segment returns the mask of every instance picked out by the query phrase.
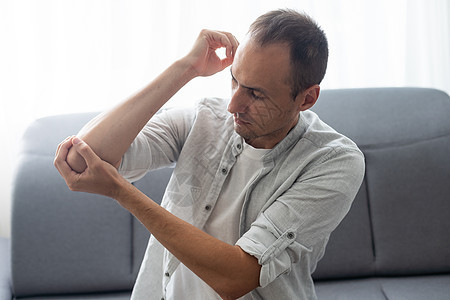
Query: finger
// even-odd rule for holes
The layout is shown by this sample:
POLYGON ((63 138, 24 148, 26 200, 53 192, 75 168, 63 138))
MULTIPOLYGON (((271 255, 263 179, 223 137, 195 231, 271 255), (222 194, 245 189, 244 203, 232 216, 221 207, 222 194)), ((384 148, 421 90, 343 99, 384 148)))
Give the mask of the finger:
POLYGON ((235 36, 233 34, 231 40, 233 44, 233 57, 234 57, 236 53, 240 43, 239 42, 235 36))
POLYGON ((90 146, 83 141, 77 137, 75 137, 72 141, 76 151, 85 159, 87 166, 91 165, 100 159, 95 153, 90 146))
POLYGON ((227 48, 227 57, 234 57, 235 54, 239 45, 239 43, 236 37, 232 34, 228 32, 221 31, 222 34, 224 34, 229 42, 229 46, 227 48))
POLYGON ((226 57, 229 58, 233 57, 233 44, 228 33, 222 32, 223 36, 221 40, 226 49, 226 57))
POLYGON ((221 60, 221 66, 222 70, 230 66, 233 62, 234 58, 230 57, 227 57, 221 60))
POLYGON ((72 141, 73 136, 69 136, 58 145, 55 155, 55 160, 61 156, 61 151, 65 148, 71 149, 70 148, 72 145, 72 141))
POLYGON ((69 137, 61 143, 58 147, 58 149, 54 160, 54 164, 57 169, 61 175, 65 178, 65 177, 69 176, 69 174, 73 172, 73 171, 67 163, 66 161, 69 150, 72 146, 72 137, 69 137))
POLYGON ((202 34, 206 37, 209 42, 209 46, 213 49, 216 50, 223 47, 226 48, 226 55, 227 57, 231 57, 232 53, 233 45, 228 36, 225 32, 208 30, 204 29, 201 33, 202 34))
POLYGON ((61 142, 62 143, 58 144, 55 154, 55 156, 58 154, 59 150, 62 145, 63 144, 70 139, 74 138, 72 137, 74 136, 70 136, 68 137, 61 142))
POLYGON ((212 35, 211 36, 216 44, 215 43, 214 49, 216 49, 224 47, 226 51, 226 57, 220 60, 221 62, 221 68, 222 70, 231 65, 234 59, 234 55, 238 46, 238 44, 237 40, 231 33, 219 31, 208 31, 208 33, 212 35))

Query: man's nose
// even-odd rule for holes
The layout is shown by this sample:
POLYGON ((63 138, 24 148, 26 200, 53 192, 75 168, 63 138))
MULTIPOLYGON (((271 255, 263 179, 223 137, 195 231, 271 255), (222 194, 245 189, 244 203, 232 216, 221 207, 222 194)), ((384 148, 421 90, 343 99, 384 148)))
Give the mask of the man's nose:
POLYGON ((238 88, 234 90, 230 103, 228 105, 228 111, 233 114, 236 113, 244 113, 246 110, 248 106, 248 102, 243 91, 241 87, 238 87, 238 88))

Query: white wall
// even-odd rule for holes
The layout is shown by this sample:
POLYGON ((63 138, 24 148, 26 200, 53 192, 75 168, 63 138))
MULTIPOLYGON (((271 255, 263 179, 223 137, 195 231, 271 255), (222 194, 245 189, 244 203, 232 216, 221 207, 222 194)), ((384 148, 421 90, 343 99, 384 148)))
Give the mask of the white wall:
MULTIPOLYGON (((450 92, 450 6, 447 0, 387 0, 371 1, 349 0, 287 0, 283 1, 261 0, 234 0, 222 1, 200 0, 171 0, 165 1, 133 0, 100 1, 80 0, 2 0, 0 4, 0 156, 3 162, 0 172, 0 236, 9 236, 11 182, 18 144, 24 128, 35 118, 60 113, 103 110, 126 98, 148 82, 173 61, 188 51, 201 28, 210 28, 230 31, 240 39, 244 36, 249 24, 259 15, 271 9, 287 7, 303 10, 317 20, 328 35, 330 51, 329 68, 322 89, 335 88, 390 86, 413 86, 434 87, 450 92)), ((204 96, 229 96, 229 75, 226 71, 213 77, 197 79, 184 88, 172 101, 172 105, 186 105, 204 96)))

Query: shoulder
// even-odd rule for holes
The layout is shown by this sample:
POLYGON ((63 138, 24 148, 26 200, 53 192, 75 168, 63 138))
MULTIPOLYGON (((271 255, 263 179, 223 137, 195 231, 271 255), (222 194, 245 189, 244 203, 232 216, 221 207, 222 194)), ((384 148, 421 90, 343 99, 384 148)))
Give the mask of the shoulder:
POLYGON ((311 111, 306 111, 301 113, 301 119, 304 123, 305 129, 302 139, 303 138, 307 140, 317 148, 325 148, 336 151, 353 151, 360 152, 360 151, 356 144, 349 138, 343 134, 338 132, 331 127, 320 119, 318 115, 311 111))
POLYGON ((318 170, 328 170, 332 169, 339 170, 343 172, 353 173, 355 172, 359 174, 363 172, 365 167, 364 155, 357 146, 351 139, 340 133, 324 122, 313 112, 309 111, 301 112, 299 123, 301 121, 302 134, 291 149, 291 153, 289 153, 289 157, 295 157, 302 156, 303 158, 300 163, 296 164, 298 169, 299 174, 307 171, 318 170))
POLYGON ((197 113, 200 114, 202 113, 211 114, 217 117, 217 118, 224 119, 229 118, 230 114, 227 110, 227 108, 229 100, 221 98, 217 98, 213 97, 214 98, 204 98, 199 101, 198 102, 196 106, 197 113))

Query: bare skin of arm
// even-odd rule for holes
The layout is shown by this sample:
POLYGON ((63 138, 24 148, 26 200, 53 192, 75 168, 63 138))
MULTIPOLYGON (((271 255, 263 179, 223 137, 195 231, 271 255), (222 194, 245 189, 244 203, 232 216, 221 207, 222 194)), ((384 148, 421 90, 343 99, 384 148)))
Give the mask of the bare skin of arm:
MULTIPOLYGON (((189 54, 174 63, 142 90, 132 97, 128 99, 111 110, 101 114, 85 125, 77 135, 87 143, 101 159, 108 162, 117 168, 120 164, 121 158, 137 135, 154 114, 177 92, 189 81, 198 76, 209 76, 223 70, 232 63, 238 44, 233 35, 223 32, 203 30, 200 34, 189 54), (215 50, 226 47, 226 57, 222 60, 216 55, 215 50)), ((86 163, 78 153, 70 150, 67 160, 69 164, 75 171, 82 172, 86 167, 86 163)))
POLYGON ((261 267, 256 258, 243 251, 240 247, 222 242, 188 223, 178 218, 154 202, 119 175, 117 171, 122 156, 138 133, 153 115, 185 84, 197 76, 208 76, 224 69, 232 63, 237 46, 237 42, 232 35, 220 32, 202 31, 191 52, 184 58, 176 62, 140 92, 108 112, 102 114, 87 124, 76 137, 69 137, 58 146, 54 164, 71 190, 100 194, 116 199, 121 205, 135 215, 161 244, 210 286, 224 299, 236 299, 259 286, 259 276, 261 267), (215 50, 221 47, 226 47, 227 58, 219 59, 215 54, 215 50))

